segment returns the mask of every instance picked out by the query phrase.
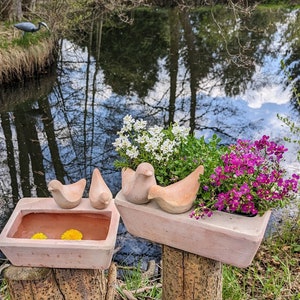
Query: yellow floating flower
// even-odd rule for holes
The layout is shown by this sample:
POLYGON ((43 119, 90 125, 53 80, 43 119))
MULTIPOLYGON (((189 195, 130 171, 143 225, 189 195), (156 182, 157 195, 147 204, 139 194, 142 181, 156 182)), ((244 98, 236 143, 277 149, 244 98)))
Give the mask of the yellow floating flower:
POLYGON ((36 234, 32 235, 31 239, 47 239, 48 238, 44 233, 40 232, 37 232, 39 233, 34 233, 36 234))
POLYGON ((81 240, 83 236, 82 233, 78 230, 74 229, 70 229, 66 231, 61 235, 61 239, 64 240, 81 240))

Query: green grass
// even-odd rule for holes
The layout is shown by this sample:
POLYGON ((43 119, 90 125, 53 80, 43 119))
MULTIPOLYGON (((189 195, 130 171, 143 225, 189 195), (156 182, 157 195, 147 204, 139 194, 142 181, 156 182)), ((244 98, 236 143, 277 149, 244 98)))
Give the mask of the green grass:
MULTIPOLYGON (((10 300, 10 297, 8 291, 8 287, 4 279, 1 280, 1 276, 0 278, 0 299, 3 300, 10 300)), ((1 265, 0 264, 0 269, 1 271, 1 266, 3 266, 4 266, 6 262, 7 264, 6 260, 2 261, 0 260, 1 265)))
POLYGON ((119 298, 117 299, 127 299, 131 297, 134 297, 138 299, 161 299, 162 293, 160 278, 153 274, 150 276, 144 276, 145 273, 142 272, 141 268, 137 267, 130 268, 126 268, 122 273, 123 273, 122 277, 122 281, 119 281, 119 285, 117 289, 118 294, 119 298))
POLYGON ((40 31, 38 32, 31 33, 19 34, 19 37, 12 39, 11 43, 13 47, 14 46, 17 46, 26 48, 32 45, 36 45, 39 44, 41 40, 49 36, 50 34, 51 33, 47 32, 40 31))
POLYGON ((36 45, 38 44, 43 40, 49 37, 51 34, 49 31, 43 28, 40 31, 32 33, 26 33, 23 35, 22 31, 19 30, 14 28, 12 23, 8 24, 9 23, 0 23, 0 32, 3 34, 0 34, 0 49, 6 49, 16 47, 20 47, 27 48, 32 45, 36 45))

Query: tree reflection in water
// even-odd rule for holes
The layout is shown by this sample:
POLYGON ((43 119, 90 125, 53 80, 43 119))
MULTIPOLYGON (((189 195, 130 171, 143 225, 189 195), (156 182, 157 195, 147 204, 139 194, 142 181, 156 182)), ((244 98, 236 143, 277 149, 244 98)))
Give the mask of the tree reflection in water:
MULTIPOLYGON (((156 10, 140 9, 130 13, 132 23, 124 23, 116 16, 105 16, 93 22, 86 32, 64 38, 60 44, 56 72, 19 86, 1 89, 1 182, 1 195, 13 206, 21 197, 48 196, 47 182, 55 177, 65 183, 72 182, 84 177, 88 179, 87 193, 92 172, 95 167, 99 168, 108 185, 115 195, 120 188, 120 173, 113 165, 116 156, 111 145, 126 113, 138 118, 144 118, 153 124, 164 125, 176 121, 189 126, 196 135, 204 135, 209 138, 215 132, 228 144, 238 138, 255 138, 266 133, 279 142, 288 131, 276 117, 277 112, 299 119, 299 107, 286 76, 280 67, 282 60, 292 78, 298 79, 299 43, 296 36, 299 31, 299 11, 256 11, 250 15, 242 15, 236 20, 233 14, 223 9, 192 11, 174 9, 156 10)), ((293 82, 297 88, 299 81, 293 82)))

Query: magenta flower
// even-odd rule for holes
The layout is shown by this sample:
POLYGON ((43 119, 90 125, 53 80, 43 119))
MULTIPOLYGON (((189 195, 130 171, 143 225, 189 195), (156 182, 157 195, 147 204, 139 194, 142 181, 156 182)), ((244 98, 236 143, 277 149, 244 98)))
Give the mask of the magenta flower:
POLYGON ((196 199, 197 206, 191 216, 197 218, 211 215, 213 210, 216 210, 254 215, 258 213, 262 214, 267 210, 273 208, 281 207, 289 202, 292 194, 298 192, 299 175, 293 174, 290 178, 286 178, 286 171, 282 168, 280 164, 284 154, 288 150, 282 145, 278 145, 274 142, 269 140, 269 137, 264 135, 261 139, 253 142, 246 140, 238 140, 236 144, 229 146, 227 153, 221 157, 222 164, 215 167, 214 172, 209 175, 209 184, 205 183, 205 188, 202 189, 203 193, 199 192, 198 197, 200 200, 196 199), (210 200, 202 200, 204 196, 210 200))

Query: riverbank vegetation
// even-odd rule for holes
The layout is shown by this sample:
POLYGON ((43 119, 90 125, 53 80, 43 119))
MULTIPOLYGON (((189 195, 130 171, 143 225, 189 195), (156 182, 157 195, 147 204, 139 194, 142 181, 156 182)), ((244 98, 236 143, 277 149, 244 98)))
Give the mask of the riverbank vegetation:
POLYGON ((50 38, 48 32, 39 32, 35 34, 25 34, 23 37, 21 32, 16 33, 13 31, 8 29, 8 25, 0 25, 0 31, 7 33, 0 36, 0 83, 10 82, 15 80, 19 81, 27 77, 31 77, 42 72, 54 61, 54 49, 55 43, 54 39, 50 38))
POLYGON ((45 18, 47 22, 45 10, 41 10, 39 5, 35 6, 35 2, 31 1, 16 1, 14 2, 5 0, 0 3, 0 79, 0 83, 7 83, 15 81, 21 81, 28 77, 32 77, 40 73, 42 73, 53 63, 55 56, 55 38, 49 31, 43 30, 33 33, 26 33, 23 35, 22 31, 16 29, 13 25, 16 23, 23 21, 29 21, 36 24, 45 18))
MULTIPOLYGON (((41 1, 22 0, 14 1, 4 0, 0 5, 0 84, 13 81, 19 81, 27 77, 31 77, 43 71, 54 61, 56 41, 63 36, 70 35, 74 32, 84 32, 88 26, 92 26, 93 21, 103 17, 107 14, 112 12, 120 17, 123 21, 130 21, 124 11, 130 9, 143 6, 151 7, 156 6, 164 7, 177 6, 181 7, 182 9, 194 7, 212 7, 218 5, 226 5, 230 6, 235 14, 240 11, 249 13, 251 10, 251 6, 256 6, 258 2, 250 0, 184 0, 175 0, 171 1, 159 0, 134 0, 130 1, 116 0, 118 1, 108 0, 99 1, 89 0, 75 0, 65 1, 61 0, 49 1, 41 1), (34 33, 29 33, 22 36, 21 32, 14 28, 13 24, 20 21, 29 21, 37 24, 40 20, 47 23, 51 31, 50 33, 44 29, 34 33)), ((295 0, 262 0, 260 3, 264 5, 284 5, 293 6, 297 4, 295 0)))

